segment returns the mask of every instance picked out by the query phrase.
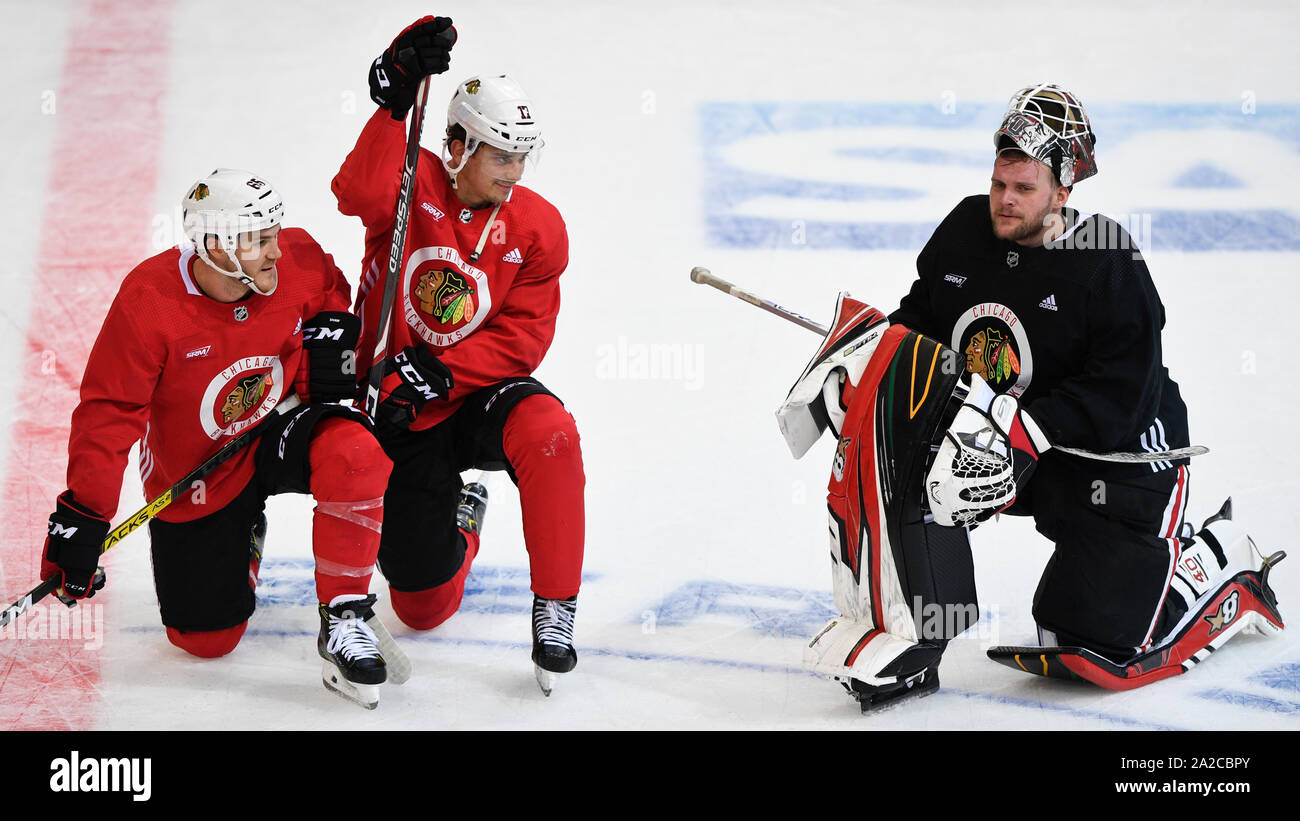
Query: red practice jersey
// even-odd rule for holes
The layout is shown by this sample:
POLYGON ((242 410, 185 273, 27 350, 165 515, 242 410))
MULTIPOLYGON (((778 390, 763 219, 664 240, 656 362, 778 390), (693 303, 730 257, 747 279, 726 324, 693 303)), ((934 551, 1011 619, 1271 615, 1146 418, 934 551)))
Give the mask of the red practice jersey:
MULTIPOLYGON (((161 494, 235 436, 268 415, 289 392, 302 359, 302 322, 323 310, 348 310, 351 289, 330 256, 301 228, 283 228, 279 234, 278 286, 269 298, 255 294, 235 303, 221 303, 203 294, 193 278, 193 267, 200 262, 192 249, 173 248, 144 261, 124 279, 91 352, 80 389, 80 403, 72 415, 67 485, 79 503, 110 519, 115 512, 130 448, 141 439, 140 472, 148 499, 161 494)), ((199 505, 189 492, 158 514, 164 521, 183 522, 214 513, 233 499, 253 476, 255 448, 248 447, 206 477, 199 505)))
MULTIPOLYGON (((531 375, 552 343, 560 301, 559 278, 568 262, 568 234, 557 209, 533 191, 517 185, 498 212, 478 261, 470 260, 488 224, 493 208, 466 209, 457 198, 441 158, 422 148, 413 193, 402 275, 393 309, 390 356, 411 344, 424 344, 452 371, 454 385, 448 401, 434 401, 425 406, 411 429, 427 429, 451 416, 468 393, 509 378, 531 375)), ((365 373, 371 362, 387 273, 397 201, 405 159, 406 129, 381 108, 373 115, 331 185, 342 213, 360 217, 366 228, 365 256, 356 309, 363 321, 357 373, 365 373)))

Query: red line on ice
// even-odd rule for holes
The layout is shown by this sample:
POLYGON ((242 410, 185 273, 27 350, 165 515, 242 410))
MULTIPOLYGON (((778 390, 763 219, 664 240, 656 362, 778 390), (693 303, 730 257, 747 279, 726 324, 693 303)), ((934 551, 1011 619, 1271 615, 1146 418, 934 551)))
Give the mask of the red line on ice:
MULTIPOLYGON (((60 85, 54 100, 56 122, 35 267, 30 273, 31 295, 25 349, 22 353, 23 381, 10 422, 9 457, 0 494, 0 514, 5 525, 0 539, 4 607, 38 582, 40 548, 55 496, 65 487, 69 422, 89 350, 122 277, 151 252, 152 208, 163 137, 163 109, 169 68, 171 0, 98 1, 71 5, 60 85)), ((21 639, 8 634, 0 643, 0 729, 92 729, 102 708, 98 692, 100 648, 88 648, 86 638, 39 638, 42 632, 35 612, 27 614, 21 639)), ((83 606, 103 606, 112 596, 111 558, 108 588, 83 606)), ((51 597, 35 607, 46 617, 62 606, 51 597)), ((76 610, 58 616, 86 616, 76 610)))

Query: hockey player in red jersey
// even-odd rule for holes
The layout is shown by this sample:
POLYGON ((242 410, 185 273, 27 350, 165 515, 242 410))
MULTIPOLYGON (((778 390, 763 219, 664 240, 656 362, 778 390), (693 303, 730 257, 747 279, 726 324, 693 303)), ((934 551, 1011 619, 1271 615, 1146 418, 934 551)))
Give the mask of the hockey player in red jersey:
MULTIPOLYGON (((539 683, 548 694, 555 675, 576 666, 573 629, 583 554, 585 478, 576 423, 556 396, 531 376, 552 342, 560 301, 559 278, 568 263, 567 229, 554 206, 518 182, 542 147, 541 130, 531 102, 518 83, 506 75, 483 75, 458 83, 449 105, 443 159, 423 149, 414 185, 405 255, 391 319, 390 361, 372 364, 386 371, 376 418, 377 435, 395 464, 384 502, 388 512, 377 561, 390 585, 393 608, 402 621, 416 629, 432 629, 458 610, 471 563, 478 552, 486 492, 477 482, 462 487, 459 471, 473 468, 507 471, 518 486, 531 571, 533 652, 539 683)), ((406 28, 370 67, 371 94, 378 106, 331 185, 342 213, 360 217, 366 228, 364 274, 355 310, 363 317, 359 372, 370 369, 386 281, 397 199, 404 164, 405 120, 422 77, 445 71, 456 32, 449 19, 426 17, 406 28)))
POLYGON ((230 653, 241 639, 255 605, 254 593, 266 528, 264 501, 275 492, 311 493, 317 500, 312 535, 321 630, 317 649, 326 662, 326 686, 371 708, 378 702, 378 685, 386 679, 385 664, 367 621, 375 598, 368 593, 382 522, 382 498, 391 466, 361 413, 335 402, 353 396, 356 381, 353 354, 360 323, 348 312, 350 288, 329 255, 302 229, 283 227, 283 200, 271 183, 249 172, 220 168, 192 185, 183 201, 185 231, 193 245, 162 252, 138 265, 124 280, 89 357, 71 425, 67 490, 58 497, 42 564, 42 579, 61 573, 64 593, 76 599, 95 594, 99 552, 117 506, 129 449, 139 440, 141 475, 148 498, 157 497, 238 434, 256 424, 268 426, 255 446, 243 449, 150 520, 152 563, 162 622, 170 642, 193 655, 210 658, 230 653), (302 405, 282 413, 276 407, 295 392, 302 405))

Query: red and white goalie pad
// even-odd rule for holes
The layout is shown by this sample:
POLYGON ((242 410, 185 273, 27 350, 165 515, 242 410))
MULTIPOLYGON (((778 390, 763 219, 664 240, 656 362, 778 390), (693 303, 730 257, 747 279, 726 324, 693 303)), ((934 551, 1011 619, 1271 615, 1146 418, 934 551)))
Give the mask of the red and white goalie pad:
POLYGON ((823 342, 791 389, 776 415, 780 428, 795 459, 801 458, 821 436, 828 426, 838 435, 853 391, 889 323, 883 312, 842 292, 838 296, 833 322, 823 342))
MULTIPOLYGON (((796 418, 800 400, 809 408, 837 367, 844 368, 844 409, 828 492, 834 601, 841 615, 824 626, 805 649, 805 665, 833 678, 851 677, 874 687, 896 683, 937 662, 944 644, 978 620, 972 560, 965 529, 940 527, 928 519, 924 482, 933 445, 951 421, 961 402, 953 395, 961 374, 957 359, 939 343, 901 327, 855 323, 842 295, 835 332, 828 336, 783 407, 786 421, 796 418), (857 358, 859 349, 870 347, 870 358, 857 358), (822 366, 833 359, 837 364, 823 371, 822 366)), ((802 429, 793 424, 782 424, 796 456, 812 442, 790 437, 802 429)), ((863 321, 875 310, 863 305, 863 321)), ((805 425, 820 434, 825 426, 805 425)))

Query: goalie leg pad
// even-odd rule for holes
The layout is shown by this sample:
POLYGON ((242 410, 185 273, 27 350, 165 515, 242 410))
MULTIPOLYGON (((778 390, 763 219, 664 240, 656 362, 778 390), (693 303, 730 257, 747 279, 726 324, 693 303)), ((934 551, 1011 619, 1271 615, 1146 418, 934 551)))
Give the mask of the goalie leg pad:
POLYGON ((956 411, 954 393, 960 375, 941 365, 945 348, 931 340, 897 325, 887 330, 862 376, 846 415, 843 434, 834 459, 828 496, 836 603, 844 615, 908 640, 946 640, 954 637, 978 620, 972 558, 965 530, 943 527, 927 520, 923 484, 932 444, 956 411))

